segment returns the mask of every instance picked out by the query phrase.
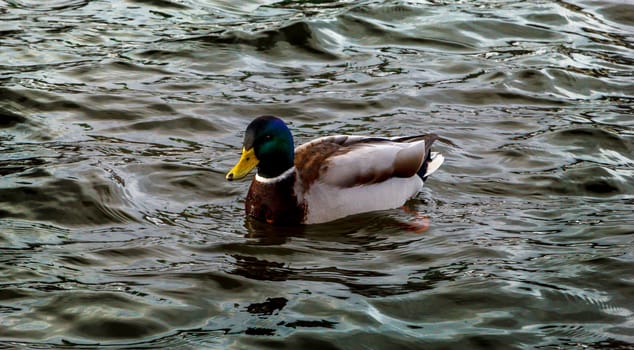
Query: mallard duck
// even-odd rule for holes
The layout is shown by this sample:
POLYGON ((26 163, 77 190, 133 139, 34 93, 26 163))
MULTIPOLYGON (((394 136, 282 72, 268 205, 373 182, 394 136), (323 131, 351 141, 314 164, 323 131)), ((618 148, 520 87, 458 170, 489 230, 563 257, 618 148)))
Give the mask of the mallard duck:
POLYGON ((433 134, 388 138, 342 135, 321 137, 294 148, 293 137, 288 127, 281 119, 271 116, 262 116, 255 119, 248 125, 244 137, 242 153, 239 161, 225 176, 230 181, 243 178, 257 166, 257 172, 251 184, 246 198, 245 209, 248 215, 271 224, 286 225, 323 223, 358 213, 397 208, 420 191, 426 178, 439 168, 445 159, 438 152, 430 152, 431 145, 438 137, 433 134))

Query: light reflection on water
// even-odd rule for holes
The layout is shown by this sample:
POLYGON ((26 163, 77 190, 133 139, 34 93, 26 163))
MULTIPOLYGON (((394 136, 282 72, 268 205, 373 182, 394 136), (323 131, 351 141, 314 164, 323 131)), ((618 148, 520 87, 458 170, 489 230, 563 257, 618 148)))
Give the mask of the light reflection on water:
POLYGON ((40 2, 12 0, 0 4, 0 347, 44 348, 82 346, 205 348, 522 348, 579 347, 599 349, 633 347, 632 300, 634 180, 632 98, 632 5, 598 1, 541 3, 521 1, 468 2, 224 1, 66 1, 40 2), (226 183, 223 176, 238 157, 243 129, 254 116, 273 113, 289 122, 298 143, 333 133, 400 135, 432 131, 442 136, 436 147, 448 160, 410 205, 429 216, 432 228, 420 235, 404 230, 401 223, 412 219, 400 210, 365 214, 322 225, 294 228, 275 228, 244 218, 243 208, 248 182, 226 183))

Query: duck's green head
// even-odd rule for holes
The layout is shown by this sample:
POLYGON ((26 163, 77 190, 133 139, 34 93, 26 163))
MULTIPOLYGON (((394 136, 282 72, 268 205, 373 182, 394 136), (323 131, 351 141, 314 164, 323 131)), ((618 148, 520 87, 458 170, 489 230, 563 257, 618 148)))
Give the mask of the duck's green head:
POLYGON ((292 134, 286 125, 281 119, 271 116, 261 116, 252 121, 247 128, 245 133, 242 154, 240 160, 226 175, 226 179, 231 181, 245 177, 253 168, 258 167, 258 175, 265 178, 272 178, 281 174, 293 166, 294 158, 294 148, 292 134))

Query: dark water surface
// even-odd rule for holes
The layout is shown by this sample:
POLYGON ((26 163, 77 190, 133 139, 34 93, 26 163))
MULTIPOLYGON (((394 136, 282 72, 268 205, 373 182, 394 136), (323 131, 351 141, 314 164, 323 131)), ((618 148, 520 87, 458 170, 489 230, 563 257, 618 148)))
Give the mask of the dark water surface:
POLYGON ((634 349, 634 4, 627 1, 390 1, 0 0, 0 348, 61 348, 77 346, 118 348, 349 349, 560 349, 634 349), (253 117, 264 114, 278 115, 290 122, 298 143, 335 132, 392 136, 434 131, 442 137, 435 147, 448 159, 410 205, 430 218, 431 228, 418 234, 402 228, 412 215, 399 210, 360 215, 329 224, 300 228, 275 229, 243 218, 243 204, 249 181, 226 183, 223 176, 238 158, 244 128, 253 117))

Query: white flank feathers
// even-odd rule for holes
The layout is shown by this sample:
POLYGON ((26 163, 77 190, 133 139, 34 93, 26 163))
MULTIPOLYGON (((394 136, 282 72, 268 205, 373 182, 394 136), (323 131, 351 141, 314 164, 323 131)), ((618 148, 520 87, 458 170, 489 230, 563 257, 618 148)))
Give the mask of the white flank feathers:
POLYGON ((409 178, 392 178, 380 183, 343 188, 326 184, 322 182, 316 182, 305 195, 303 199, 308 204, 306 222, 308 224, 322 223, 338 219, 347 216, 366 212, 396 208, 401 206, 421 189, 424 183, 417 175, 409 178))

